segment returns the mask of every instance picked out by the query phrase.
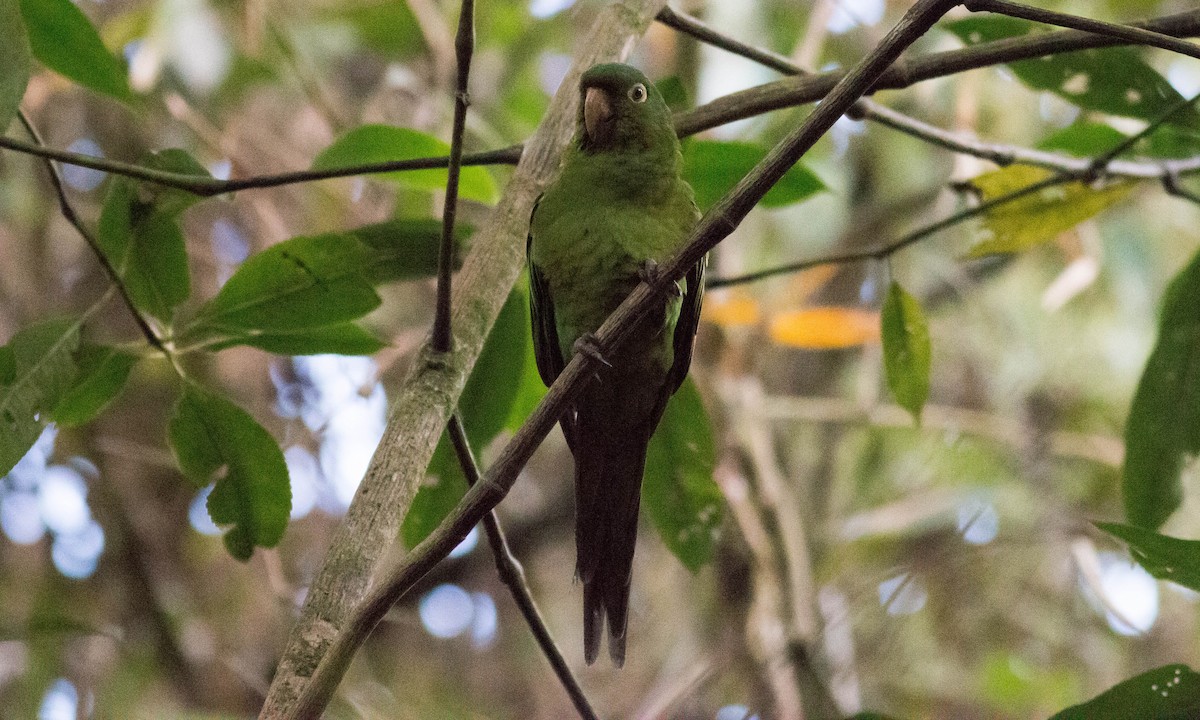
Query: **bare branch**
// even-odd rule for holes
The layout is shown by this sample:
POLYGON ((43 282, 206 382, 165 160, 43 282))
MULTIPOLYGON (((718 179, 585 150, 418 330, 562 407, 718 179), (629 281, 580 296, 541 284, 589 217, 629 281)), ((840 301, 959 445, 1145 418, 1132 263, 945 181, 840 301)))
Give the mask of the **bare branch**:
POLYGON ((442 217, 442 229, 439 250, 436 305, 430 346, 434 352, 445 353, 450 350, 452 341, 450 317, 451 291, 455 246, 453 234, 457 209, 460 170, 462 161, 462 144, 466 113, 469 104, 468 83, 471 61, 474 50, 474 0, 462 0, 455 44, 457 69, 455 101, 446 189, 442 217))
POLYGON ((1164 49, 1195 58, 1200 59, 1200 47, 1167 35, 1137 26, 1117 24, 1028 6, 1003 0, 968 0, 962 4, 973 12, 985 11, 1119 39, 1126 42, 1164 49))
MULTIPOLYGON (((61 213, 66 220, 76 229, 97 259, 110 281, 115 287, 128 311, 142 334, 152 347, 171 357, 162 340, 134 304, 124 281, 100 246, 98 239, 81 220, 68 200, 61 178, 57 169, 49 159, 43 158, 46 170, 57 199, 61 213)), ((44 147, 44 143, 36 128, 24 111, 18 111, 19 119, 37 147, 44 147)))
POLYGON ((749 283, 779 275, 793 273, 823 265, 838 264, 883 259, 909 246, 934 235, 941 231, 996 208, 1049 188, 1075 181, 1080 178, 1067 175, 1057 175, 958 212, 906 234, 895 240, 867 248, 814 258, 728 278, 717 278, 709 281, 705 286, 712 289, 749 283))

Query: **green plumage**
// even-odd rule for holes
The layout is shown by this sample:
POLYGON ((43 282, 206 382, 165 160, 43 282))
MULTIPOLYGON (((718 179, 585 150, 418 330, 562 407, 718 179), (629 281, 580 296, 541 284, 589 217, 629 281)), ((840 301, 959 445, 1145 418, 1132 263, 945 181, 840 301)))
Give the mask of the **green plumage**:
MULTIPOLYGON (((594 332, 641 281, 649 262, 662 263, 683 246, 699 217, 690 187, 680 176, 682 158, 668 108, 643 73, 627 65, 608 64, 591 67, 581 78, 578 130, 562 164, 560 175, 538 201, 531 218, 528 251, 534 347, 541 379, 550 386, 571 356, 576 342, 594 332)), ((609 653, 618 668, 624 661, 627 612, 641 486, 647 446, 669 398, 688 373, 703 288, 703 261, 679 283, 679 296, 663 292, 661 308, 651 313, 628 341, 606 358, 608 363, 560 421, 575 459, 577 574, 584 586, 585 661, 592 663, 598 653, 606 617, 609 630, 609 653)))

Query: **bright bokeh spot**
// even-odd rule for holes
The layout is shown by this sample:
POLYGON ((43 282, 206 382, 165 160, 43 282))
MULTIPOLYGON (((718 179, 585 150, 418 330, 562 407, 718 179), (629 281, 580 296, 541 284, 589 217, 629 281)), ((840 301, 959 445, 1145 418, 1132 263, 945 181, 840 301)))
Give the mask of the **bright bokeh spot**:
POLYGON ((473 527, 468 534, 448 555, 449 558, 458 558, 469 554, 478 545, 478 531, 477 527, 473 527))
POLYGON ((188 515, 190 523, 195 530, 203 535, 214 536, 222 534, 220 528, 213 523, 207 509, 207 499, 213 488, 212 484, 197 493, 190 505, 188 515))
POLYGON ((759 305, 755 298, 743 289, 735 289, 727 291, 718 291, 706 294, 705 301, 702 310, 702 319, 722 327, 743 327, 756 325, 759 321, 760 317, 759 305))
POLYGON ((888 614, 896 616, 914 614, 922 610, 927 601, 927 591, 917 578, 906 572, 879 583, 878 590, 879 602, 886 610, 888 614))
POLYGON ((436 587, 425 595, 419 603, 419 615, 426 630, 433 636, 444 639, 458 636, 472 626, 475 610, 475 605, 471 594, 459 586, 451 584, 443 584, 436 587))
POLYGON ((1109 603, 1116 610, 1117 615, 1106 607, 1101 607, 1110 626, 1117 633, 1128 636, 1145 634, 1153 627, 1159 612, 1159 593, 1157 581, 1141 566, 1132 562, 1124 555, 1112 552, 1100 552, 1099 556, 1102 589, 1109 603))
POLYGON ((993 504, 976 500, 972 500, 960 504, 957 511, 957 528, 965 541, 971 544, 982 545, 991 542, 998 535, 999 519, 998 514, 993 504))
POLYGON ((48 528, 56 533, 74 533, 83 530, 91 520, 91 514, 86 501, 87 488, 83 477, 73 468, 55 464, 47 469, 38 488, 38 502, 42 520, 48 528))
POLYGON ((769 331, 772 341, 785 346, 814 350, 847 348, 879 342, 880 333, 879 312, 845 307, 820 307, 786 312, 775 315, 770 322, 769 331))
MULTIPOLYGON (((96 189, 107 177, 107 173, 90 168, 75 165, 63 164, 61 168, 63 182, 73 189, 86 192, 96 189)), ((100 158, 105 157, 99 145, 92 138, 79 138, 70 143, 65 150, 69 152, 100 158)))
POLYGON ((486 593, 476 592, 471 595, 474 607, 473 620, 471 626, 471 634, 472 644, 475 648, 480 649, 490 646, 495 640, 498 627, 498 615, 495 603, 492 597, 486 593))
POLYGON ((97 522, 90 520, 87 525, 75 532, 56 535, 52 547, 51 555, 56 567, 64 576, 74 579, 84 579, 91 576, 96 570, 99 558, 105 546, 105 536, 103 530, 97 522))
POLYGON ((867 27, 875 25, 882 19, 885 5, 884 0, 838 0, 834 5, 834 11, 827 25, 830 32, 834 34, 842 34, 858 26, 863 26, 867 27))
POLYGON ((63 678, 58 678, 51 685, 43 697, 38 712, 38 720, 74 720, 77 716, 78 694, 74 684, 63 678))
POLYGON ((33 493, 21 491, 8 491, 0 499, 0 527, 11 541, 18 544, 32 544, 40 541, 45 534, 46 528, 41 516, 37 496, 33 493))

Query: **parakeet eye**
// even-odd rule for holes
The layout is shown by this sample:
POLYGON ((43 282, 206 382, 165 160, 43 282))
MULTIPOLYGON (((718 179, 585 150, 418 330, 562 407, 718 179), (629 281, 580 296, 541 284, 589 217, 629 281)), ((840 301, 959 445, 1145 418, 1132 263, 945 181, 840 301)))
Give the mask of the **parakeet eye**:
POLYGON ((637 103, 641 103, 645 101, 647 97, 647 92, 645 86, 640 83, 636 84, 629 90, 628 95, 631 100, 637 103))

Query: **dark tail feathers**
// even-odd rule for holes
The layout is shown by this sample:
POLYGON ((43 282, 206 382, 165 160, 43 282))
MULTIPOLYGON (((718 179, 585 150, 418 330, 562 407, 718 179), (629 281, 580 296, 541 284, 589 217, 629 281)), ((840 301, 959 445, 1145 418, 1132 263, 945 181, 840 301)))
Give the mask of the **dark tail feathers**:
POLYGON ((606 617, 609 634, 609 653, 615 667, 622 667, 625 657, 627 617, 633 557, 636 545, 640 492, 649 438, 653 428, 622 426, 620 422, 592 422, 581 412, 575 450, 577 575, 584 585, 584 639, 585 661, 591 665, 598 656, 606 617))

